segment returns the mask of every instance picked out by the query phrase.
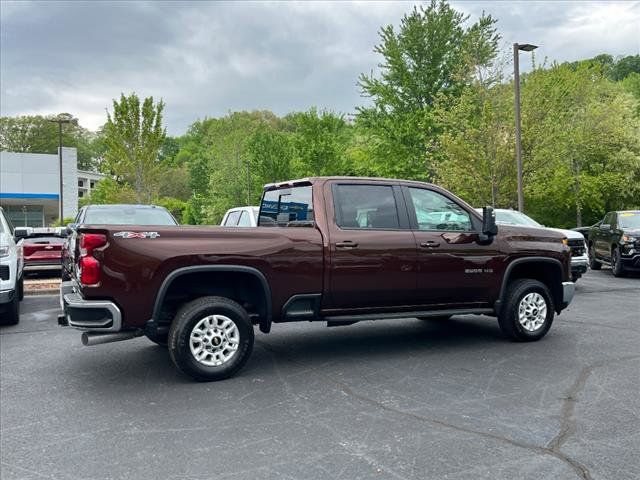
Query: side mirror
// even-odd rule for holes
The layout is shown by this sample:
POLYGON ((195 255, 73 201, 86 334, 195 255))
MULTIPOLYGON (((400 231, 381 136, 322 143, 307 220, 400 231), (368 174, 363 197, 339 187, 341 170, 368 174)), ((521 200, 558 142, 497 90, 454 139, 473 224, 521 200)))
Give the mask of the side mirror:
POLYGON ((71 223, 67 225, 66 230, 66 234, 69 235, 74 231, 75 231, 78 225, 77 223, 71 223))
POLYGON ((488 237, 495 236, 498 232, 498 227, 496 223, 495 210, 490 206, 486 206, 483 208, 483 212, 482 231, 483 235, 490 236, 488 237))
POLYGON ((14 241, 17 242, 29 236, 29 229, 26 227, 16 227, 14 230, 14 241))

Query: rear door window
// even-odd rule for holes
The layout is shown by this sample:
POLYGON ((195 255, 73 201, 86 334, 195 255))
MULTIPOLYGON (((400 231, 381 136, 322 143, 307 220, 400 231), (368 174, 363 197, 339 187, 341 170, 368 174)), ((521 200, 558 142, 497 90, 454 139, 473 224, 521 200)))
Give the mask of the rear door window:
POLYGON ((336 224, 343 229, 367 229, 371 230, 384 229, 400 229, 398 210, 392 186, 380 185, 354 184, 350 185, 334 185, 333 190, 334 203, 336 212, 336 224))

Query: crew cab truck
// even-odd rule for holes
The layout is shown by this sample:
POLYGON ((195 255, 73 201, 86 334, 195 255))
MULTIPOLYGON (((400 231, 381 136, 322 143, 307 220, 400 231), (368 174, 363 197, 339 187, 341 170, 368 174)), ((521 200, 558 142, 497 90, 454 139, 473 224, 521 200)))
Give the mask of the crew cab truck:
POLYGON ((248 360, 254 344, 254 325, 267 334, 275 323, 298 321, 323 321, 329 326, 349 325, 359 321, 416 317, 420 319, 445 318, 459 314, 481 314, 497 317, 501 330, 516 341, 538 340, 548 332, 553 320, 572 300, 575 285, 570 281, 570 252, 565 237, 557 232, 535 228, 497 227, 492 207, 486 207, 480 216, 471 206, 444 189, 427 183, 372 178, 319 177, 266 185, 260 207, 259 226, 253 228, 79 225, 74 279, 61 284, 61 301, 64 312, 58 323, 83 330, 82 341, 87 346, 145 335, 157 344, 167 343, 171 359, 180 370, 200 381, 219 380, 235 374, 248 360))

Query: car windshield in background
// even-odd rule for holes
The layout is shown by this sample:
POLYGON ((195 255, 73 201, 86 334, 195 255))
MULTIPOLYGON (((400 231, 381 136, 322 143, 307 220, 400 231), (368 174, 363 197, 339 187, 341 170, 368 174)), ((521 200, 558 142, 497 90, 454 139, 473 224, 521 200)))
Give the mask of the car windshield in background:
POLYGON ((500 224, 514 225, 519 226, 542 227, 542 225, 537 222, 529 217, 519 212, 515 211, 510 211, 498 210, 495 212, 496 216, 496 222, 500 224))
POLYGON ((88 208, 82 223, 89 224, 122 225, 177 225, 176 221, 166 210, 157 208, 113 207, 107 208, 88 208))
POLYGON ((620 212, 619 215, 619 227, 624 228, 640 228, 640 212, 620 212))
POLYGON ((271 190, 265 192, 260 208, 259 221, 259 226, 270 226, 277 225, 282 226, 307 225, 314 221, 312 198, 312 187, 309 185, 271 190))

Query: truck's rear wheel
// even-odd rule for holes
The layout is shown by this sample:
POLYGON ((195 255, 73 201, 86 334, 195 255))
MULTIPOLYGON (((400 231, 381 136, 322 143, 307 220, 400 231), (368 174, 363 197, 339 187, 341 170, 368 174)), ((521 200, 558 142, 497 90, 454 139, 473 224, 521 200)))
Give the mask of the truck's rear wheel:
POLYGON ((214 381, 230 377, 243 367, 252 352, 254 337, 253 327, 246 310, 240 305, 226 297, 202 297, 187 303, 180 308, 174 319, 169 332, 168 342, 170 356, 177 368, 199 381, 214 381))
POLYGON ((500 328, 505 335, 517 341, 533 341, 538 340, 544 336, 551 326, 554 316, 554 304, 549 290, 545 284, 533 279, 519 279, 512 282, 508 288, 504 308, 498 318, 500 328))

